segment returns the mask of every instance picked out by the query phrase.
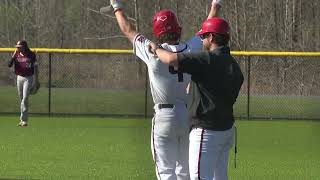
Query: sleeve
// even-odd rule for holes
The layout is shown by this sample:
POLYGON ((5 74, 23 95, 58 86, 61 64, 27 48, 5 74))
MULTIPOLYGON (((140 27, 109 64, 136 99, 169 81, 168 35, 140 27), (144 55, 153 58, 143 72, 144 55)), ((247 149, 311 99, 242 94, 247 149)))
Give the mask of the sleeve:
POLYGON ((14 60, 15 62, 15 57, 12 57, 8 62, 8 67, 12 67, 14 60))
POLYGON ((32 56, 32 62, 35 64, 33 65, 38 65, 37 58, 35 53, 33 53, 32 56))
POLYGON ((233 70, 234 68, 233 77, 234 75, 233 83, 234 87, 233 90, 234 102, 235 102, 237 97, 238 97, 240 90, 244 80, 244 77, 240 67, 238 63, 235 62, 233 65, 234 66, 233 70))
POLYGON ((206 68, 210 61, 210 57, 209 52, 199 52, 197 53, 178 53, 178 69, 182 72, 187 73, 192 75, 196 75, 201 73, 204 68, 206 68))
POLYGON ((191 51, 194 52, 198 52, 202 50, 203 44, 200 37, 198 36, 196 36, 192 38, 185 43, 188 44, 189 47, 191 47, 191 51))
POLYGON ((149 53, 149 45, 151 42, 151 41, 141 34, 137 34, 135 38, 134 37, 133 46, 134 54, 140 58, 143 61, 147 64, 151 63, 150 60, 153 59, 149 57, 154 56, 150 51, 149 53))

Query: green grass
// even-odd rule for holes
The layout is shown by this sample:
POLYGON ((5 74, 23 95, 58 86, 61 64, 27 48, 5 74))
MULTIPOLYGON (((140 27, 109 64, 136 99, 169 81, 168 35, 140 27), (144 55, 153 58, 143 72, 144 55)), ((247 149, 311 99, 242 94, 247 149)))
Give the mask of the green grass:
MULTIPOLYGON (((144 114, 144 103, 145 105, 144 91, 113 91, 104 89, 58 88, 53 88, 51 94, 52 94, 51 103, 51 112, 56 113, 77 113, 100 114, 126 114, 139 115, 144 114)), ((2 87, 0 89, 0 99, 1 101, 0 108, 2 112, 15 112, 19 111, 19 105, 17 92, 16 88, 2 87)), ((30 97, 30 112, 37 112, 48 113, 48 88, 41 88, 38 94, 30 97)), ((152 107, 153 105, 151 97, 148 97, 149 111, 147 112, 151 115, 153 111, 152 107)))
POLYGON ((144 120, 123 120, 72 118, 68 119, 62 118, 43 118, 39 117, 31 118, 29 127, 25 128, 14 127, 17 122, 16 117, 0 117, 0 136, 1 140, 0 155, 0 178, 33 179, 102 179, 149 179, 146 177, 153 177, 153 165, 149 145, 149 135, 150 133, 149 122, 144 120))
MULTIPOLYGON (((1 116, 0 121, 0 179, 38 179, 71 180, 75 179, 112 180, 155 180, 154 165, 151 157, 150 144, 150 120, 138 119, 83 118, 39 117, 30 117, 30 126, 26 128, 15 127, 19 117, 8 116, 1 116)), ((232 149, 230 156, 229 165, 230 180, 318 180, 320 176, 320 140, 320 123, 308 121, 238 121, 238 153, 237 168, 232 167, 234 154, 232 149)))
POLYGON ((251 122, 245 121, 239 121, 239 168, 235 169, 231 168, 230 170, 233 177, 232 179, 273 180, 297 180, 301 179, 310 180, 317 180, 320 176, 320 172, 318 171, 320 168, 320 156, 319 152, 320 148, 319 140, 320 130, 320 122, 292 121, 255 121, 251 122))
MULTIPOLYGON (((55 113, 106 114, 119 114, 144 115, 145 96, 144 91, 114 91, 103 89, 92 89, 70 88, 52 88, 52 97, 51 112, 55 113)), ((253 117, 269 117, 292 118, 308 118, 319 119, 320 115, 319 106, 320 108, 320 97, 278 96, 259 96, 255 95, 250 97, 250 115, 253 117)), ((1 112, 19 112, 19 105, 16 88, 12 87, 0 87, 0 108, 1 112)), ((38 94, 30 97, 30 112, 41 113, 48 113, 48 89, 44 88, 41 88, 38 94)), ((247 96, 240 95, 235 105, 235 115, 238 117, 247 117, 247 96)), ((153 105, 152 98, 148 95, 148 115, 153 115, 153 105)))
MULTIPOLYGON (((261 96, 255 95, 250 97, 250 112, 251 116, 256 117, 268 117, 291 118, 315 118, 320 119, 320 113, 319 109, 320 105, 320 97, 314 97, 292 96, 261 96)), ((239 117, 240 116, 247 117, 247 96, 240 96, 237 101, 235 107, 235 111, 239 117)))

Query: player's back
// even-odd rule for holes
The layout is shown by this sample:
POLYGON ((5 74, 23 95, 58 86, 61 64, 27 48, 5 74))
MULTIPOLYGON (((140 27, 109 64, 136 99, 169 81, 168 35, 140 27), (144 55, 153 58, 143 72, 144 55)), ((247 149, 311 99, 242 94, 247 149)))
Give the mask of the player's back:
MULTIPOLYGON (((187 104, 187 98, 186 89, 191 77, 191 76, 187 74, 183 74, 179 80, 178 74, 174 74, 170 73, 168 65, 164 64, 159 60, 157 56, 149 52, 149 45, 151 41, 143 36, 144 35, 139 34, 135 38, 133 45, 135 54, 142 60, 145 62, 148 67, 148 71, 149 75, 151 92, 155 104, 171 104, 182 103, 187 104)), ((188 52, 192 51, 192 47, 188 44, 182 43, 178 45, 171 45, 164 43, 162 47, 173 52, 188 52)))

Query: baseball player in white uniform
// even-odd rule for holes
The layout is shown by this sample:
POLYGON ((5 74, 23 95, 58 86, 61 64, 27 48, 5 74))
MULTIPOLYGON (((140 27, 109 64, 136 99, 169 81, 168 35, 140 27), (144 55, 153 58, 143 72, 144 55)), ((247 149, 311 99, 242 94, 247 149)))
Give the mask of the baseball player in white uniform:
MULTIPOLYGON (((151 92, 153 99, 155 113, 152 122, 152 128, 151 143, 152 153, 156 168, 156 173, 158 180, 190 180, 188 163, 189 135, 190 128, 187 116, 187 96, 186 89, 191 76, 174 70, 174 68, 162 63, 149 49, 150 40, 143 35, 135 31, 129 23, 119 0, 110 0, 110 3, 113 8, 119 26, 121 30, 132 43, 135 55, 145 62, 148 68, 151 92)), ((198 37, 194 37, 186 43, 179 43, 181 35, 181 28, 174 13, 169 10, 162 10, 155 14, 153 21, 153 33, 161 47, 175 53, 183 52, 200 51, 202 48, 202 40, 198 37)), ((210 11, 209 17, 215 16, 217 7, 215 3, 215 11, 210 11)))
POLYGON ((228 45, 230 37, 230 30, 229 23, 224 19, 215 17, 207 19, 203 24, 201 30, 197 33, 203 41, 203 45, 206 51, 194 53, 173 53, 157 46, 154 42, 150 44, 152 51, 159 57, 162 62, 175 67, 180 71, 191 75, 190 90, 190 102, 188 105, 189 117, 191 120, 191 125, 192 129, 190 133, 189 164, 190 174, 191 180, 228 180, 228 160, 229 152, 233 144, 235 130, 234 125, 235 119, 233 113, 233 106, 236 101, 244 79, 240 66, 231 54, 228 45))

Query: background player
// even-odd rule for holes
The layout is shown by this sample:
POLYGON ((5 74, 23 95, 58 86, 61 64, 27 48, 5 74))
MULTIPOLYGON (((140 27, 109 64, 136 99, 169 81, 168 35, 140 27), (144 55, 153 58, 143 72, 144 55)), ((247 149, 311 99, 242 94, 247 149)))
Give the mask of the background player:
POLYGON ((27 126, 28 118, 28 103, 30 92, 31 87, 33 86, 37 86, 39 85, 38 74, 38 68, 37 64, 36 55, 30 50, 26 41, 22 40, 17 42, 18 43, 14 46, 17 48, 13 54, 11 59, 8 64, 8 67, 12 67, 13 63, 14 65, 14 69, 15 73, 17 76, 17 87, 21 105, 20 106, 21 112, 20 119, 20 123, 16 126, 23 127, 27 126))
MULTIPOLYGON (((189 125, 187 117, 187 112, 186 105, 187 101, 186 88, 191 76, 173 70, 173 68, 163 63, 149 51, 149 45, 151 41, 141 34, 135 31, 132 27, 123 11, 120 1, 116 0, 109 0, 112 6, 120 29, 133 44, 134 53, 147 64, 151 91, 154 103, 155 114, 153 120, 151 143, 152 147, 153 158, 155 162, 156 168, 157 178, 163 180, 189 180, 188 159, 189 125), (179 74, 173 76, 169 71, 179 74)), ((202 42, 198 36, 186 43, 179 43, 181 35, 181 28, 174 13, 169 10, 163 10, 155 14, 153 21, 153 33, 157 41, 162 47, 174 53, 196 51, 202 49, 202 42)), ((215 16, 219 5, 213 2, 212 9, 208 16, 211 17, 215 16)))
POLYGON ((191 102, 188 107, 189 114, 192 129, 190 133, 190 149, 189 158, 190 176, 192 180, 227 180, 228 156, 233 143, 234 131, 233 123, 234 125, 233 107, 244 79, 243 75, 239 66, 235 59, 230 54, 230 50, 227 45, 229 40, 229 25, 224 19, 218 18, 212 18, 206 20, 203 24, 201 30, 197 33, 203 41, 204 48, 208 51, 197 53, 183 53, 175 54, 158 47, 154 44, 152 49, 158 56, 162 62, 176 67, 179 71, 191 74, 190 92, 191 102))

